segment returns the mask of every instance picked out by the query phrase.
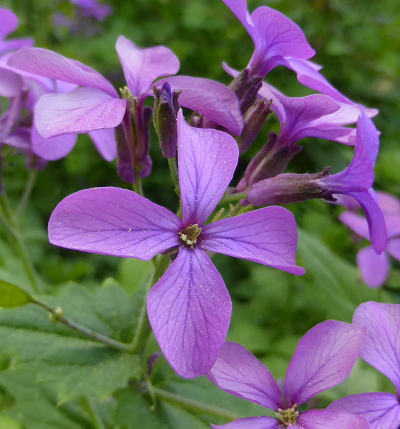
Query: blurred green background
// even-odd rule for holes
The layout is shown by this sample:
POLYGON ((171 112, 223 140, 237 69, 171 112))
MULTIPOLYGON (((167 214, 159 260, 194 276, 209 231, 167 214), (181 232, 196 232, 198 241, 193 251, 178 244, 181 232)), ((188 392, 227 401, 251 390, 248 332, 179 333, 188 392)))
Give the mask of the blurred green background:
MULTIPOLYGON (((229 338, 246 346, 265 362, 277 377, 283 376, 287 364, 298 340, 313 325, 327 318, 334 318, 349 321, 357 303, 372 299, 400 302, 400 269, 395 263, 385 290, 373 291, 362 283, 355 267, 355 255, 360 243, 355 245, 349 232, 336 218, 342 209, 319 201, 313 201, 290 207, 301 229, 298 262, 306 267, 308 274, 300 278, 255 264, 218 256, 214 257, 234 300, 233 318, 229 338)), ((118 35, 123 34, 141 47, 163 44, 171 48, 181 60, 180 73, 215 79, 227 84, 231 81, 221 67, 222 60, 239 69, 246 67, 253 48, 251 39, 231 12, 220 0, 119 0, 109 1, 115 11, 104 22, 82 30, 82 34, 72 34, 65 28, 55 28, 53 24, 54 12, 61 11, 72 18, 74 7, 67 2, 51 0, 1 0, 1 5, 12 8, 20 18, 20 27, 13 36, 34 36, 37 46, 49 48, 93 67, 110 79, 117 88, 125 83, 114 47, 118 35)), ((380 113, 375 122, 381 133, 381 150, 376 169, 376 188, 400 196, 400 5, 398 0, 365 1, 319 0, 248 0, 249 10, 264 4, 280 10, 299 24, 317 53, 313 60, 324 66, 323 73, 339 90, 353 100, 379 109, 380 113)), ((83 254, 52 247, 48 244, 45 229, 51 211, 63 197, 82 188, 111 185, 126 187, 116 174, 115 165, 106 163, 98 154, 86 136, 80 136, 78 145, 66 159, 51 163, 39 175, 37 185, 22 221, 31 253, 39 271, 55 293, 69 280, 94 290, 106 277, 114 277, 131 293, 129 281, 140 268, 136 262, 109 257, 83 254)), ((330 164, 336 170, 343 168, 352 158, 353 150, 333 142, 313 141, 305 141, 303 153, 289 167, 294 172, 315 172, 330 164)), ((169 177, 167 163, 161 156, 154 137, 152 148, 153 174, 143 182, 145 194, 156 202, 174 210, 176 202, 169 177)), ((350 380, 336 390, 323 395, 322 404, 345 392, 352 393, 392 388, 373 370, 360 363, 350 380)), ((27 177, 23 157, 14 156, 3 168, 3 179, 11 198, 16 200, 22 191, 27 177)), ((268 80, 290 97, 311 93, 299 84, 292 73, 280 67, 268 75, 268 80)), ((17 261, 10 257, 5 245, 1 243, 0 262, 2 275, 23 278, 17 261)), ((240 162, 238 176, 255 152, 265 141, 271 127, 277 126, 271 118, 251 151, 240 162)))

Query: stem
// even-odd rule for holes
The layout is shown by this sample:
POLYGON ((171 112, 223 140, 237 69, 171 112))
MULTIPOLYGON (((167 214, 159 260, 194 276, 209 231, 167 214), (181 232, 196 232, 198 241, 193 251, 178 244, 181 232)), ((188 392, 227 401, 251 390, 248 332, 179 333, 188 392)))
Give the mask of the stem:
POLYGON ((46 303, 36 299, 34 299, 34 303, 48 311, 53 316, 53 320, 62 323, 68 327, 98 342, 100 342, 120 351, 125 352, 131 352, 128 345, 103 335, 97 332, 83 326, 67 318, 63 315, 61 307, 52 307, 47 304, 46 303))
POLYGON ((82 396, 81 401, 83 407, 87 413, 92 424, 94 429, 104 429, 106 428, 98 412, 94 403, 93 404, 93 400, 88 397, 83 397, 82 396))
POLYGON ((247 197, 247 192, 239 192, 241 193, 229 194, 221 199, 218 205, 219 206, 237 202, 247 197))
POLYGON ((141 172, 137 170, 139 169, 135 169, 135 181, 133 184, 133 188, 136 193, 140 195, 144 195, 143 190, 142 183, 142 179, 140 173, 141 172))
POLYGON ((205 414, 211 417, 214 417, 232 421, 240 418, 241 417, 229 411, 191 399, 188 399, 177 394, 171 393, 161 389, 157 388, 153 388, 155 394, 157 398, 178 406, 192 412, 199 414, 205 414))
POLYGON ((30 170, 29 173, 28 179, 26 184, 25 189, 20 201, 16 210, 16 217, 19 218, 23 211, 30 197, 37 178, 37 171, 35 170, 30 170))
POLYGON ((168 164, 171 177, 174 185, 174 189, 178 196, 180 196, 179 183, 179 178, 176 163, 176 159, 174 158, 168 158, 168 164))

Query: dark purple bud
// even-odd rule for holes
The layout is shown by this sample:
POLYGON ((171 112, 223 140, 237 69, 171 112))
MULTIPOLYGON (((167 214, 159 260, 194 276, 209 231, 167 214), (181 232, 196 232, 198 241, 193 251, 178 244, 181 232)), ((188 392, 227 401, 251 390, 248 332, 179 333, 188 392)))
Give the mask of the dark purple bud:
POLYGON ((290 160, 302 150, 302 146, 289 145, 279 139, 277 135, 271 131, 269 139, 266 143, 249 164, 245 172, 244 176, 238 184, 237 189, 240 193, 254 184, 262 180, 275 176, 284 172, 290 160))
POLYGON ((268 115, 271 111, 265 99, 258 99, 253 105, 247 112, 245 116, 245 124, 242 132, 238 140, 239 148, 241 154, 248 150, 251 145, 255 140, 260 132, 263 126, 268 115))
POLYGON ((250 107, 255 101, 259 90, 262 84, 263 78, 259 76, 250 76, 248 69, 243 69, 230 85, 230 89, 234 91, 238 98, 240 103, 240 109, 243 115, 250 107))
POLYGON ((291 173, 281 174, 271 178, 266 179, 256 183, 250 187, 248 191, 247 202, 256 206, 261 206, 278 204, 282 205, 294 203, 310 199, 321 198, 329 200, 333 200, 331 192, 324 190, 318 180, 327 176, 331 167, 327 167, 323 171, 312 174, 297 174, 291 173))
POLYGON ((153 370, 154 366, 157 362, 161 356, 161 353, 156 352, 149 357, 148 362, 148 367, 147 374, 150 376, 153 370))
POLYGON ((151 107, 144 107, 144 109, 140 109, 137 113, 138 118, 141 112, 141 121, 138 121, 136 130, 137 140, 135 162, 135 168, 139 170, 141 177, 146 177, 150 175, 152 167, 152 161, 149 154, 150 146, 150 122, 153 110, 151 107))
POLYGON ((173 158, 176 156, 177 138, 177 124, 176 119, 179 108, 178 97, 179 99, 180 92, 172 90, 169 84, 165 82, 160 90, 154 88, 155 97, 153 123, 158 136, 162 153, 165 158, 173 158))
POLYGON ((133 150, 134 148, 133 144, 134 140, 133 134, 131 117, 129 111, 127 110, 124 116, 123 121, 116 129, 116 134, 117 148, 118 160, 117 165, 118 173, 122 180, 129 183, 134 183, 135 179, 134 166, 134 154, 133 150))

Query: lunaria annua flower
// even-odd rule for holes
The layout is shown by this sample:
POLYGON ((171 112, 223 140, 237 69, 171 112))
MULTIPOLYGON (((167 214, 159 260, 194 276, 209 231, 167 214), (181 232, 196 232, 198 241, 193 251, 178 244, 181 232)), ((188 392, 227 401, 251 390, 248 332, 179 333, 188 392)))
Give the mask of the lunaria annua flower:
MULTIPOLYGON (((376 194, 380 206, 384 214, 387 230, 389 240, 385 249, 382 253, 377 254, 371 245, 361 249, 357 255, 357 263, 363 279, 368 286, 373 287, 379 287, 383 285, 387 279, 390 267, 389 255, 400 261, 400 202, 394 197, 386 193, 378 192, 376 194)), ((370 240, 367 220, 358 214, 350 211, 346 211, 339 216, 339 219, 350 228, 355 233, 366 240, 370 240)))
POLYGON ((285 379, 280 386, 266 367, 241 345, 230 342, 225 343, 217 360, 207 377, 220 388, 236 396, 256 403, 275 412, 275 418, 266 416, 245 418, 220 426, 212 425, 213 428, 240 429, 278 429, 282 428, 301 429, 369 429, 368 423, 359 417, 346 412, 326 409, 299 411, 299 407, 318 394, 335 386, 344 381, 349 375, 360 353, 365 336, 365 329, 342 322, 331 320, 319 324, 307 332, 300 340, 288 368, 285 379))
POLYGON ((300 276, 305 270, 295 264, 297 237, 296 223, 292 214, 282 207, 269 207, 246 213, 239 216, 205 224, 207 220, 219 202, 232 178, 238 159, 238 146, 231 136, 221 131, 188 127, 181 111, 178 115, 178 158, 180 191, 182 203, 182 220, 166 209, 131 191, 115 188, 97 188, 80 191, 65 198, 56 208, 49 221, 49 239, 52 244, 72 249, 96 253, 147 260, 169 249, 179 247, 178 255, 166 272, 150 291, 147 302, 149 319, 156 337, 164 354, 177 373, 184 377, 195 377, 208 372, 214 363, 225 340, 231 316, 231 299, 222 278, 209 257, 206 250, 249 260, 281 269, 300 276))
POLYGON ((369 422, 371 429, 398 429, 400 425, 400 405, 399 401, 400 389, 400 304, 388 304, 373 302, 367 302, 358 307, 353 317, 353 326, 367 328, 366 340, 360 354, 361 358, 385 375, 392 381, 396 390, 396 394, 382 392, 357 394, 342 398, 332 403, 329 410, 350 412, 363 417, 369 422))

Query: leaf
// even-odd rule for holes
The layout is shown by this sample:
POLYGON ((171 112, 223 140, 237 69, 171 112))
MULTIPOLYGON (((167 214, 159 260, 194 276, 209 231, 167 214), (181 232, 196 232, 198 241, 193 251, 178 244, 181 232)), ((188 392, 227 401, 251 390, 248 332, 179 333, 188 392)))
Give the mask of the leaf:
POLYGON ((152 261, 144 261, 136 259, 130 258, 123 258, 119 264, 118 279, 120 283, 124 288, 127 293, 130 294, 137 291, 141 285, 149 276, 153 274, 154 266, 152 261))
POLYGON ((13 284, 3 280, 0 280, 0 307, 6 308, 10 308, 19 307, 27 304, 33 302, 33 298, 23 289, 13 284))
MULTIPOLYGON (((83 335, 59 323, 49 321, 48 314, 37 306, 31 305, 13 310, 0 309, 0 353, 6 353, 12 357, 12 363, 8 372, 12 372, 16 368, 28 371, 35 375, 35 381, 40 385, 51 385, 57 393, 57 402, 63 403, 74 398, 87 395, 93 395, 101 399, 108 397, 113 391, 126 385, 130 379, 137 378, 140 370, 139 357, 130 354, 122 353, 83 335)), ((119 285, 112 285, 99 288, 92 292, 85 288, 75 285, 67 285, 59 296, 40 298, 53 306, 60 306, 65 316, 77 323, 120 341, 130 341, 134 332, 139 311, 136 305, 141 303, 143 298, 139 293, 129 297, 119 285)))
POLYGON ((10 417, 5 415, 0 415, 0 428, 5 429, 23 429, 22 425, 18 422, 10 417))
POLYGON ((319 304, 325 309, 329 317, 335 318, 340 320, 351 321, 354 310, 361 303, 370 300, 377 300, 377 291, 369 288, 359 279, 359 275, 357 269, 331 252, 322 242, 315 237, 303 231, 299 231, 299 252, 301 256, 300 264, 305 267, 307 272, 305 276, 301 279, 304 289, 310 294, 310 298, 318 300, 319 304))

